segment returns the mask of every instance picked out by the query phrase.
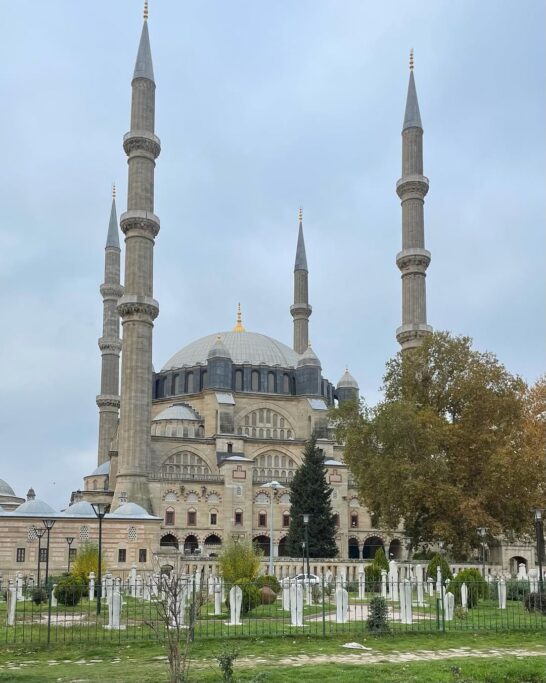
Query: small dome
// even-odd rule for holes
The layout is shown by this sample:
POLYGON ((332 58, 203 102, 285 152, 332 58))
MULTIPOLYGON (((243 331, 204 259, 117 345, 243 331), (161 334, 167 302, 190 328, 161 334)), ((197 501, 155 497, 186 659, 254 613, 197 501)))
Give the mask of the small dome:
POLYGON ((33 498, 28 500, 17 507, 13 512, 14 515, 43 516, 49 516, 58 514, 49 504, 41 500, 33 498))
POLYGON ((87 501, 79 501, 69 506, 62 514, 63 516, 74 517, 96 517, 92 505, 87 501))
POLYGON ((222 358, 231 359, 231 356, 227 348, 224 344, 220 335, 218 335, 214 343, 208 352, 207 359, 217 358, 215 357, 222 358))
POLYGON ((185 404, 173 404, 166 409, 160 412, 152 421, 173 420, 191 420, 196 421, 200 419, 195 412, 190 407, 185 404))
POLYGON ((89 475, 87 476, 108 475, 110 471, 110 461, 108 460, 100 465, 89 475))
POLYGON ((5 480, 1 479, 0 480, 0 496, 15 496, 14 490, 11 487, 5 480))
POLYGON ((135 503, 129 502, 122 505, 109 515, 111 517, 144 518, 153 519, 157 518, 151 515, 142 507, 135 503))
POLYGON ((297 363, 297 367, 308 366, 315 366, 322 367, 319 359, 312 349, 311 345, 309 345, 305 352, 301 356, 297 363))
POLYGON ((356 380, 349 372, 347 367, 343 375, 340 379, 337 385, 337 388, 353 388, 358 390, 359 386, 356 380))

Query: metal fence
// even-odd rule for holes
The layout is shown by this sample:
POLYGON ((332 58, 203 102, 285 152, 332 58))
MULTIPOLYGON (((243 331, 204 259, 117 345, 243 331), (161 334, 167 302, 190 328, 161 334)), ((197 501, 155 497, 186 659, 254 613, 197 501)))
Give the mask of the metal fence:
POLYGON ((359 581, 327 580, 324 575, 310 580, 286 579, 269 587, 264 585, 268 578, 228 586, 219 577, 198 575, 187 576, 170 573, 123 580, 107 575, 101 584, 49 584, 47 588, 11 581, 0 599, 0 642, 15 643, 129 642, 161 638, 168 630, 177 629, 181 637, 196 639, 210 638, 312 635, 321 636, 375 633, 525 630, 546 631, 546 595, 539 592, 539 586, 525 580, 473 581, 468 582, 393 580, 366 581, 364 575, 359 581))

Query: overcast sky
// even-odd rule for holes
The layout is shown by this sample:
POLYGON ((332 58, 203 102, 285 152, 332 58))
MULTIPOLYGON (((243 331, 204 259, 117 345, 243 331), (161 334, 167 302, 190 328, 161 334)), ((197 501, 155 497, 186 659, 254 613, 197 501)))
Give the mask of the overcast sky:
MULTIPOLYGON (((312 307, 310 336, 326 377, 336 383, 347 363, 369 404, 378 401, 385 361, 399 350, 394 335, 401 318, 401 282, 394 258, 401 247, 401 211, 394 184, 400 175, 401 130, 407 86, 409 48, 415 48, 415 75, 424 130, 425 173, 431 180, 425 208, 426 245, 433 255, 427 276, 428 322, 434 327, 472 336, 477 349, 494 351, 507 368, 532 383, 544 370, 545 10, 543 0, 411 0, 278 0, 151 0, 149 24, 157 89, 156 132, 163 142, 156 172, 156 211, 162 222, 155 250, 155 295, 161 306, 154 333, 155 369, 191 340, 233 327, 237 302, 241 301, 246 328, 292 343, 291 303, 298 206, 303 205, 312 307)), ((101 334, 103 257, 113 179, 119 187, 118 212, 125 209, 127 172, 121 137, 129 128, 130 84, 142 22, 141 1, 2 0, 1 68, 2 202, 0 269, 3 323, 0 335, 0 474, 21 496, 33 485, 40 497, 60 508, 96 464, 100 356, 96 341, 101 334)))

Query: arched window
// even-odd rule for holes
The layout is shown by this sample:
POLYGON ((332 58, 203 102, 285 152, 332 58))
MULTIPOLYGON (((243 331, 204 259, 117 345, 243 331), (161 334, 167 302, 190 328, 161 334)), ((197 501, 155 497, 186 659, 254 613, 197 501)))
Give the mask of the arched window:
POLYGON ((165 494, 164 498, 165 502, 174 502, 177 500, 177 496, 175 492, 173 491, 169 491, 165 494))
POLYGON ((236 370, 235 375, 235 391, 243 391, 243 374, 242 370, 236 370))
POLYGON ((340 523, 339 514, 335 513, 333 516, 334 520, 334 523, 336 527, 339 527, 340 523))
POLYGON ((358 523, 358 513, 354 512, 352 512, 350 517, 351 519, 350 524, 351 528, 358 528, 359 524, 358 523))
POLYGON ((281 495, 279 500, 280 504, 287 505, 291 504, 290 503, 290 495, 287 493, 285 493, 281 495))
POLYGON ((290 393, 290 377, 288 374, 284 374, 283 377, 283 393, 288 394, 290 393))
POLYGON ((95 480, 97 479, 93 480, 93 490, 97 490, 97 480, 95 480))
POLYGON ((201 387, 200 385, 201 390, 206 389, 207 387, 207 370, 203 370, 201 373, 201 383, 200 381, 201 387))
POLYGON ((163 463, 161 469, 161 475, 168 478, 173 479, 181 478, 186 480, 199 477, 199 475, 211 473, 208 464, 199 456, 193 453, 186 451, 182 451, 168 457, 163 463))
POLYGON ((275 373, 271 372, 268 372, 268 378, 267 376, 268 386, 268 392, 271 393, 275 393, 276 391, 276 380, 275 373))
POLYGON ((269 503, 269 497, 266 493, 262 492, 261 492, 256 495, 255 502, 259 504, 265 504, 269 503))
POLYGON ((251 390, 255 392, 259 392, 260 382, 260 375, 258 371, 252 371, 251 376, 251 390))
POLYGON ((193 393, 194 391, 194 376, 193 372, 190 372, 186 374, 186 393, 193 393))
POLYGON ((186 501, 189 503, 197 503, 199 499, 197 494, 194 492, 189 492, 186 498, 186 501))
POLYGON ((175 513, 174 508, 170 507, 165 510, 164 521, 164 525, 167 526, 174 526, 175 522, 175 513))

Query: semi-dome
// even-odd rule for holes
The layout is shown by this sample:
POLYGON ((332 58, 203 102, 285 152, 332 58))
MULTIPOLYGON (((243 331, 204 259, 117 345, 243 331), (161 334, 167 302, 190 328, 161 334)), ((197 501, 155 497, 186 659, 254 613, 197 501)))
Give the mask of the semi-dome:
POLYGON ((244 331, 231 331, 208 335, 189 344, 172 356, 162 368, 163 372, 184 367, 191 367, 200 364, 205 365, 211 350, 220 335, 222 343, 227 349, 234 364, 242 364, 247 363, 253 365, 265 364, 271 366, 278 366, 286 368, 295 368, 300 356, 292 349, 279 341, 262 334, 244 331))
POLYGON ((337 384, 337 388, 350 388, 359 389, 359 386, 356 380, 349 372, 347 368, 346 368, 344 373, 337 384))
POLYGON ((79 501, 69 506, 62 514, 63 516, 72 517, 96 517, 95 513, 91 504, 87 501, 79 501))
POLYGON ((321 365, 320 361, 310 345, 309 345, 305 352, 300 356, 297 363, 298 367, 310 365, 312 366, 316 366, 320 367, 321 365))
POLYGON ((137 504, 132 502, 127 502, 118 507, 114 512, 112 512, 109 516, 113 517, 122 518, 126 517, 129 518, 140 518, 157 519, 154 516, 149 514, 144 508, 137 504))
POLYGON ((14 510, 13 514, 16 515, 41 516, 48 516, 57 515, 57 513, 49 504, 44 501, 33 498, 35 499, 30 499, 20 505, 14 510))
POLYGON ((15 493, 11 486, 4 480, 0 478, 0 496, 15 496, 15 493))
POLYGON ((110 461, 108 460, 103 463, 96 468, 89 476, 91 476, 108 475, 110 471, 110 461))
POLYGON ((185 404, 173 404, 161 412, 153 418, 153 421, 172 420, 187 420, 198 421, 199 417, 192 408, 185 404))
POLYGON ((221 335, 218 335, 213 345, 210 349, 207 356, 208 359, 217 358, 231 358, 229 351, 223 342, 221 335))

